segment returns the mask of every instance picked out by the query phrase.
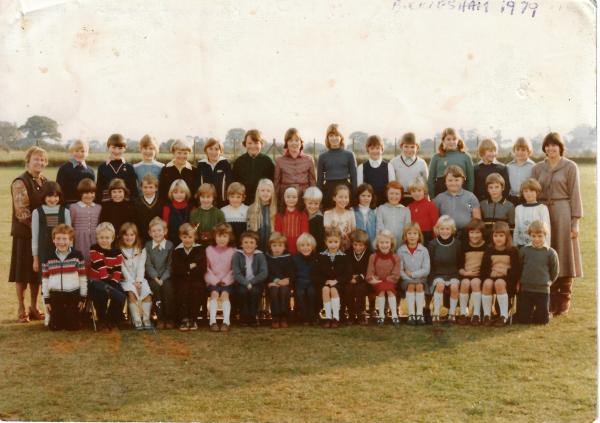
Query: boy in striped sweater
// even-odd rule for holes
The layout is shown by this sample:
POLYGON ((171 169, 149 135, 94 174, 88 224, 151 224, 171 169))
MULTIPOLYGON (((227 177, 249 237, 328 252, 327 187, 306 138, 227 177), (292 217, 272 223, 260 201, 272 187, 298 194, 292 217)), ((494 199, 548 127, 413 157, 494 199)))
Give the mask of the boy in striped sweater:
POLYGON ((59 224, 52 230, 52 239, 56 248, 42 264, 42 291, 47 312, 51 315, 49 325, 50 330, 76 330, 80 328, 78 312, 83 309, 87 293, 87 282, 85 264, 82 254, 70 247, 74 237, 74 231, 72 227, 64 224, 59 224))

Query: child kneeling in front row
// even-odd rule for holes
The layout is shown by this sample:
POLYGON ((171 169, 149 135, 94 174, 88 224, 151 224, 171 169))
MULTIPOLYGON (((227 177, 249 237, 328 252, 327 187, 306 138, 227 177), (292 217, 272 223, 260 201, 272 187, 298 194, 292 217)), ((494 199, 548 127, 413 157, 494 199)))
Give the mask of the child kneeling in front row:
POLYGON ((66 224, 58 224, 52 231, 52 237, 55 249, 42 264, 42 291, 47 312, 50 316, 49 326, 50 330, 75 330, 79 329, 79 311, 83 310, 87 293, 87 282, 85 264, 82 254, 70 247, 74 237, 74 229, 66 224))

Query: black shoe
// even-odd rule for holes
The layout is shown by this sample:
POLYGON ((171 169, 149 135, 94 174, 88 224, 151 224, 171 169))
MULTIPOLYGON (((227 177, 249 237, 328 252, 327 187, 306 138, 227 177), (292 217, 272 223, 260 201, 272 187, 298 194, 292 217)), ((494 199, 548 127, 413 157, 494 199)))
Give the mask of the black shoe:
POLYGON ((417 325, 421 326, 426 324, 426 323, 425 319, 423 315, 419 315, 417 316, 416 317, 416 325, 417 325))
POLYGON ((418 323, 417 322, 415 315, 409 315, 408 317, 407 324, 413 326, 414 326, 418 323))

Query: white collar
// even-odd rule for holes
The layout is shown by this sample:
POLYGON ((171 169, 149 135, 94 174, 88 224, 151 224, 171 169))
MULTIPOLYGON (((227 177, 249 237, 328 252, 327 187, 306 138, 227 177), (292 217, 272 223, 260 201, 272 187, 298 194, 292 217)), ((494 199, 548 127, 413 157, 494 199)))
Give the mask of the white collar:
POLYGON ((88 205, 82 201, 78 201, 76 204, 80 207, 83 208, 94 207, 97 205, 93 201, 91 205, 88 205))
MULTIPOLYGON (((192 166, 190 162, 188 161, 186 161, 184 166, 183 167, 188 169, 191 170, 192 170, 192 166)), ((166 167, 176 167, 175 162, 176 161, 172 160, 170 162, 166 164, 166 167)))
POLYGON ((146 201, 146 203, 151 204, 153 203, 156 198, 156 194, 149 198, 145 196, 143 196, 144 201, 146 201))
POLYGON ((381 164, 383 160, 383 158, 382 158, 375 160, 369 158, 369 164, 374 168, 378 168, 381 164))
MULTIPOLYGON (((182 244, 184 243, 180 243, 175 249, 185 249, 184 245, 182 244)), ((200 246, 200 244, 196 243, 194 243, 191 248, 190 250, 194 248, 195 247, 200 246)))
POLYGON ((160 250, 164 250, 166 247, 166 239, 164 239, 159 243, 157 244, 153 239, 152 242, 152 249, 155 249, 157 246, 159 249, 160 250))
POLYGON ((415 161, 416 161, 417 157, 416 155, 411 157, 404 156, 402 153, 401 156, 402 160, 406 163, 411 163, 415 161))

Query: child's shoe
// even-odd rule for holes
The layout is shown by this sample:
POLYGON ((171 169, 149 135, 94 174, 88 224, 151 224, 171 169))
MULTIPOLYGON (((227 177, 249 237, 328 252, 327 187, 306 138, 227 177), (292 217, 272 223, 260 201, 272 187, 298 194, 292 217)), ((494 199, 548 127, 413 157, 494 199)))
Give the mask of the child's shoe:
POLYGON ((456 316, 454 315, 448 315, 447 318, 446 322, 451 325, 455 324, 456 322, 456 316))
POLYGON ((413 326, 414 326, 418 323, 417 322, 415 315, 409 315, 408 317, 407 324, 413 326))
POLYGON ((422 326, 426 324, 425 319, 423 315, 419 315, 417 316, 416 317, 416 325, 422 326))
POLYGON ((460 315, 458 318, 457 323, 460 325, 464 325, 468 324, 469 321, 466 315, 460 315))
POLYGON ((217 323, 212 323, 214 324, 211 324, 209 328, 211 332, 219 332, 219 327, 217 323))
POLYGON ((230 325, 223 323, 220 328, 220 331, 223 332, 228 332, 230 328, 230 325))
POLYGON ((368 321, 366 317, 367 316, 362 316, 359 321, 359 325, 363 326, 367 326, 368 325, 368 321))
POLYGON ((188 321, 188 326, 189 330, 194 331, 195 331, 199 328, 195 319, 192 321, 188 321))
POLYGON ((435 327, 436 326, 440 325, 440 318, 441 317, 433 315, 435 316, 432 316, 432 323, 435 327))
POLYGON ((471 319, 470 324, 473 326, 479 326, 481 323, 480 316, 478 315, 473 315, 471 319))
POLYGON ((483 323, 482 321, 483 326, 487 326, 488 327, 492 325, 493 323, 490 316, 485 315, 483 318, 483 323))
POLYGON ((400 326, 400 322, 399 318, 395 317, 393 318, 392 319, 392 323, 395 327, 399 327, 400 326))
POLYGON ((274 329, 278 329, 280 326, 280 324, 277 318, 273 318, 271 323, 271 327, 274 329))
POLYGON ((380 317, 378 317, 377 320, 377 326, 382 327, 384 326, 384 318, 380 317))
POLYGON ((493 326, 498 327, 503 327, 507 325, 507 318, 503 316, 498 317, 493 324, 493 326))
POLYGON ((144 330, 144 328, 141 321, 137 320, 139 321, 135 321, 134 324, 135 329, 140 331, 143 330, 144 330))
POLYGON ((331 322, 330 327, 333 328, 338 328, 339 326, 339 321, 336 319, 332 319, 331 322))
POLYGON ((331 326, 331 319, 324 319, 323 324, 322 323, 323 328, 330 328, 331 326))
POLYGON ((283 328, 288 328, 288 326, 287 319, 285 318, 281 318, 280 321, 280 327, 283 328))
POLYGON ((179 327, 179 330, 182 331, 189 331, 189 323, 187 319, 183 319, 179 327))

